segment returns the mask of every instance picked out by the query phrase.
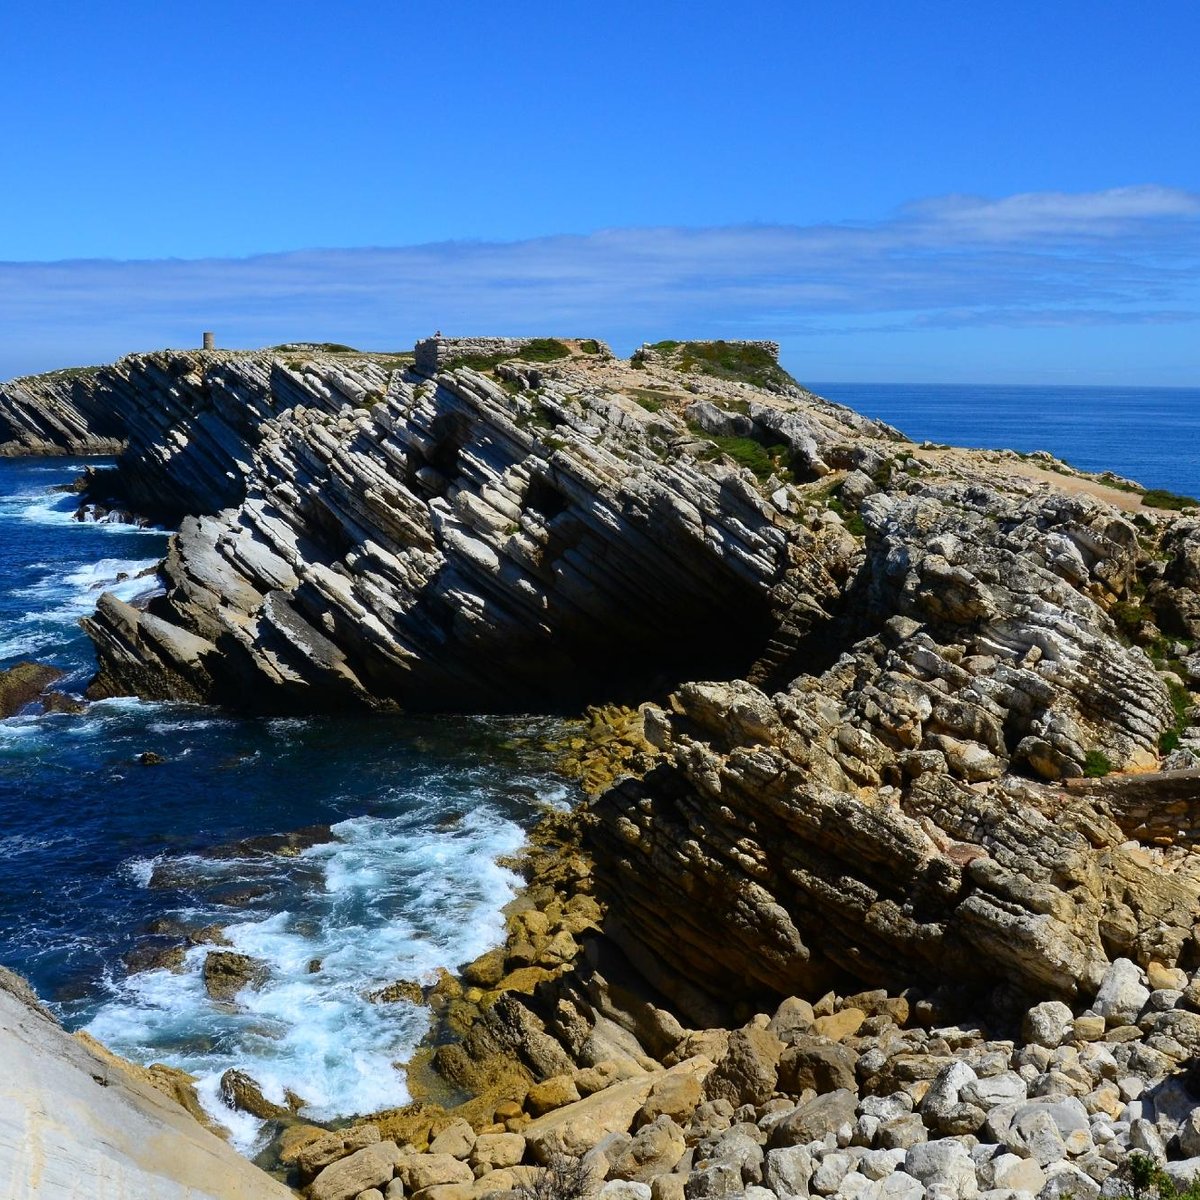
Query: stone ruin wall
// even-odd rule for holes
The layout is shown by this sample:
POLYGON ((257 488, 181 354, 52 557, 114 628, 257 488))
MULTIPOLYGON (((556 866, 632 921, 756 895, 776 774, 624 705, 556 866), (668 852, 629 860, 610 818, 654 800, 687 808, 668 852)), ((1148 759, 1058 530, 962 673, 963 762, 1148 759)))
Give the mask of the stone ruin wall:
POLYGON ((466 338, 449 338, 435 336, 418 341, 414 348, 416 370, 426 373, 435 372, 457 361, 470 357, 502 354, 508 356, 515 355, 531 342, 532 338, 484 337, 466 338))

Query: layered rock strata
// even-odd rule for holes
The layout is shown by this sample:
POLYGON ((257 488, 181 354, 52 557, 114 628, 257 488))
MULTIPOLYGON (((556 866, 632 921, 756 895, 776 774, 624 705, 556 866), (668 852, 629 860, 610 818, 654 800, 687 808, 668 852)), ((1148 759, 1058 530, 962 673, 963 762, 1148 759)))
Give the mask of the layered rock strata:
MULTIPOLYGON (((560 708, 615 694, 639 697, 681 678, 740 674, 784 627, 797 637, 835 614, 854 544, 840 532, 789 521, 791 493, 781 485, 764 495, 751 475, 696 453, 709 447, 666 407, 649 411, 610 385, 600 364, 501 367, 497 379, 464 368, 427 379, 369 361, 311 360, 294 366, 271 356, 178 356, 125 359, 112 372, 130 438, 119 474, 133 505, 187 513, 165 563, 166 594, 144 613, 107 596, 88 625, 101 659, 94 697, 128 691, 284 709, 354 705, 470 709, 560 708)), ((809 465, 834 448, 850 464, 891 445, 892 431, 816 401, 776 401, 757 418, 809 465)))
MULTIPOLYGON (((670 346, 627 365, 573 350, 566 360, 420 373, 381 357, 312 353, 132 356, 102 374, 128 442, 117 478, 133 505, 182 522, 163 567, 166 594, 141 611, 106 596, 88 625, 101 661, 93 696, 125 691, 279 709, 335 707, 550 708, 618 695, 641 701, 636 743, 611 759, 621 780, 584 814, 596 896, 523 923, 523 947, 468 971, 455 1047, 438 1051, 445 1074, 476 1091, 499 1062, 528 1107, 474 1133, 492 1137, 572 1103, 624 1058, 650 1073, 702 1055, 713 1065, 710 1104, 751 1105, 745 1137, 778 1150, 806 1146, 811 1164, 851 1148, 912 1151, 921 1137, 903 1145, 839 1131, 883 1114, 852 1094, 891 1095, 958 1065, 982 1079, 1015 1071, 1029 1087, 1013 1104, 1050 1096, 1075 1066, 951 1030, 933 1034, 938 1059, 981 1045, 981 1060, 886 1068, 925 1034, 901 1029, 899 1001, 1002 1018, 1052 998, 1084 1056, 1116 1013, 1160 1080, 1190 1055, 1191 981, 1200 962, 1200 880, 1186 804, 1165 814, 1120 794, 1063 787, 1081 776, 1193 764, 1199 743, 1200 520, 1150 511, 1123 481, 1082 477, 1055 461, 923 447, 769 374, 771 392, 725 377, 738 356, 670 346), (808 1001, 824 1005, 819 1037, 843 1046, 856 1009, 873 1025, 850 1068, 821 1041, 784 1078, 760 1060, 782 998, 792 1020, 808 1001), (779 1141, 770 1117, 817 1101, 839 1119, 827 1129, 794 1114, 779 1141), (733 1053, 727 1028, 756 1017, 733 1053), (861 1006, 845 994, 892 989, 861 1006)), ((980 1139, 975 1110, 991 1112, 962 1071, 938 1085, 946 1104, 925 1131, 980 1139)), ((788 1181, 708 1168, 708 1147, 662 1194, 719 1195, 788 1181)), ((852 1196, 901 1172, 900 1189, 944 1185, 946 1164, 922 1151, 841 1193, 830 1166, 817 1192, 852 1196)), ((950 1171, 964 1198, 1014 1178, 961 1144, 973 1168, 950 1171)), ((399 1178, 402 1142, 370 1156, 379 1189, 399 1178)), ((434 1175, 405 1167, 404 1189, 477 1185, 434 1175)), ((1068 1145, 1076 1125, 1030 1112, 1028 1122, 1068 1145)), ((1129 1129, 1088 1135, 1122 1150, 1154 1136, 1129 1129)), ((981 1143, 1021 1157, 1001 1120, 981 1143)), ((1083 1166, 1065 1182, 1099 1181, 1108 1168, 1083 1166)), ((579 768, 597 781, 607 772, 587 753, 579 768)), ((677 1126, 693 1151, 709 1134, 677 1126)), ((526 1145, 513 1170, 546 1158, 526 1145)))
POLYGON ((16 457, 28 455, 105 455, 118 453, 123 446, 123 426, 120 414, 99 382, 102 374, 101 368, 79 368, 0 383, 0 457, 16 457))

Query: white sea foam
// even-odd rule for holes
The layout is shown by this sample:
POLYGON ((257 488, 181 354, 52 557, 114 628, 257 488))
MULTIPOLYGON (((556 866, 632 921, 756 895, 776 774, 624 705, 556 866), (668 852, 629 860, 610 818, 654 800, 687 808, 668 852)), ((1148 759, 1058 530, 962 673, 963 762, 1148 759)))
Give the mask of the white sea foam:
POLYGON ((223 1071, 235 1065, 252 1075, 269 1098, 281 1103, 287 1088, 305 1099, 305 1113, 319 1120, 398 1105, 409 1100, 403 1073, 392 1064, 410 1058, 427 1028, 427 1014, 409 1003, 371 1004, 365 995, 398 979, 430 979, 438 966, 455 967, 500 941, 502 933, 501 907, 513 894, 517 878, 495 862, 524 841, 520 827, 500 815, 482 795, 456 798, 397 796, 397 816, 352 818, 333 827, 338 840, 313 846, 291 860, 141 859, 126 863, 126 871, 144 886, 159 863, 182 865, 193 876, 239 878, 256 871, 288 871, 292 880, 307 880, 311 886, 292 910, 228 924, 225 930, 235 950, 267 963, 269 976, 261 988, 241 991, 236 1011, 221 1010, 207 996, 200 976, 208 946, 188 950, 182 972, 152 971, 121 981, 88 1030, 117 1051, 143 1061, 164 1060, 198 1075, 205 1104, 244 1150, 252 1145, 258 1127, 220 1104, 217 1084, 223 1071), (440 813, 450 803, 465 811, 440 813))
POLYGON ((9 623, 0 642, 0 659, 33 655, 61 641, 82 617, 93 613, 99 596, 107 590, 129 603, 146 600, 162 590, 162 584, 154 570, 159 560, 103 558, 65 571, 50 564, 35 563, 28 569, 41 575, 35 581, 11 593, 31 606, 23 616, 9 623))
POLYGON ((148 857, 138 857, 127 860, 122 866, 122 871, 140 888, 148 888, 155 868, 161 860, 160 856, 148 857))
POLYGON ((67 843, 72 840, 68 835, 64 834, 47 837, 38 837, 22 834, 13 834, 0 837, 0 859, 12 858, 26 853, 43 851, 53 846, 67 843))
POLYGON ((75 518, 81 504, 78 494, 70 492, 56 492, 40 489, 8 495, 0 501, 0 518, 35 525, 66 527, 81 524, 106 532, 123 534, 142 533, 162 536, 164 530, 160 527, 125 521, 111 513, 99 519, 86 519, 81 522, 75 518))

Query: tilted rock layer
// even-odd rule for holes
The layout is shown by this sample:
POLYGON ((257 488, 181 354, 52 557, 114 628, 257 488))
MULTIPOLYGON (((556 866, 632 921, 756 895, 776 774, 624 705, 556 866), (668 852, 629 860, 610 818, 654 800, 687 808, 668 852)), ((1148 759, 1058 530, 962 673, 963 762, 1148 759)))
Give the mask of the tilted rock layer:
POLYGON ((125 358, 88 385, 121 419, 117 492, 144 513, 182 520, 162 570, 166 592, 141 611, 107 595, 88 624, 101 664, 90 694, 178 697, 272 710, 369 707, 481 709, 564 708, 594 699, 661 699, 645 709, 646 735, 662 755, 653 771, 609 790, 587 817, 609 932, 680 1013, 697 1023, 718 1024, 738 1002, 814 992, 844 980, 876 986, 924 979, 1087 999, 1114 958, 1197 967, 1200 873, 1169 836, 1139 849, 1113 806, 1060 787, 1086 771, 1154 769, 1164 748, 1190 757, 1194 641, 1200 634, 1200 525, 1193 516, 1155 514, 1121 481, 1082 477, 1052 459, 914 446, 892 430, 763 373, 771 392, 725 377, 734 354, 659 349, 623 364, 578 342, 562 360, 418 374, 407 360, 353 354, 169 353, 125 358))

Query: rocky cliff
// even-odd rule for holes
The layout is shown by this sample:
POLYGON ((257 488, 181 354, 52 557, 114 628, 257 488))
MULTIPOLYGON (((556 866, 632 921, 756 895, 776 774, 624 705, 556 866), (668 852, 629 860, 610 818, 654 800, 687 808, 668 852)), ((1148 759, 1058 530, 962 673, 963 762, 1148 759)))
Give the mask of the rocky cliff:
POLYGON ((538 362, 472 342, 472 365, 422 373, 406 358, 307 351, 134 355, 101 372, 92 386, 127 443, 117 475, 124 502, 180 525, 162 569, 166 592, 142 611, 106 595, 88 624, 101 665, 91 693, 192 698, 272 711, 342 706, 477 709, 564 708, 611 697, 642 700, 658 766, 609 790, 588 814, 608 932, 681 1013, 698 1023, 722 1022, 737 1005, 849 983, 874 986, 946 978, 965 988, 1088 998, 1114 958, 1200 967, 1200 871, 1161 831, 1139 846, 1118 807, 1062 788, 1072 777, 1192 763, 1200 622, 1200 521, 1148 508, 1125 480, 1082 477, 1054 459, 925 447, 789 383, 763 344, 660 343, 618 363, 597 343, 565 343, 538 362))
POLYGON ((59 455, 115 454, 122 448, 122 416, 111 403, 111 398, 99 384, 102 371, 97 368, 76 368, 0 383, 0 456, 9 457, 38 454, 59 455))
MULTIPOLYGON (((780 481, 769 490, 729 461, 715 462, 701 425, 726 420, 704 401, 691 428, 682 412, 694 395, 643 370, 624 392, 620 380, 636 373, 599 355, 576 354, 556 365, 500 364, 489 374, 464 367, 427 377, 371 359, 329 355, 290 360, 264 354, 216 357, 197 353, 123 359, 105 378, 129 437, 119 474, 125 502, 159 517, 185 516, 166 563, 167 594, 143 614, 107 596, 89 625, 102 665, 93 696, 132 691, 282 709, 345 705, 472 709, 562 708, 613 695, 644 696, 687 678, 736 676, 748 670, 780 632, 822 627, 837 615, 854 546, 843 531, 794 520, 797 495, 780 481)), ((767 408, 750 389, 739 405, 761 411, 762 431, 805 477, 855 463, 892 446, 897 434, 796 390, 798 399, 775 397, 767 408)), ((736 415, 734 425, 758 429, 758 416, 736 415)))

